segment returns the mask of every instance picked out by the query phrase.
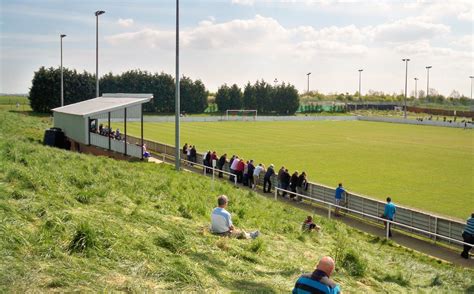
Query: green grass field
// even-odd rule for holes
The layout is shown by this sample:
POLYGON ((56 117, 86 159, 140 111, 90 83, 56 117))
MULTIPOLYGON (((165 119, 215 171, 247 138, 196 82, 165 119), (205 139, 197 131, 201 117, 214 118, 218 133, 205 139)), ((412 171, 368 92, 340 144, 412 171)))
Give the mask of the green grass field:
POLYGON ((474 290, 474 271, 442 262, 401 247, 392 242, 360 232, 337 221, 315 216, 315 221, 322 226, 321 232, 313 234, 302 233, 299 226, 308 213, 248 191, 240 190, 225 182, 215 182, 213 186, 208 178, 192 173, 177 173, 170 165, 141 162, 133 163, 86 155, 43 146, 41 140, 45 129, 50 127, 50 119, 3 111, 0 111, 0 293, 87 292, 200 292, 289 293, 300 273, 311 271, 319 257, 329 254, 336 258, 337 269, 333 277, 346 293, 469 293, 474 290), (222 238, 210 234, 208 230, 210 214, 217 197, 222 192, 230 197, 229 211, 233 214, 234 224, 243 229, 259 229, 263 235, 254 241, 222 238))
MULTIPOLYGON (((335 187, 340 181, 351 191, 380 199, 391 196, 396 203, 464 220, 472 211, 472 202, 474 198, 474 132, 470 130, 357 121, 323 121, 319 122, 238 122, 182 123, 181 144, 186 142, 197 146, 199 152, 204 152, 208 149, 216 150, 220 154, 226 151, 229 156, 236 154, 268 165, 273 162, 278 169, 283 164, 291 170, 307 171, 310 180, 335 187)), ((174 123, 145 123, 145 138, 171 144, 174 144, 174 123)), ((132 123, 127 126, 132 134, 139 134, 139 123, 132 123)))

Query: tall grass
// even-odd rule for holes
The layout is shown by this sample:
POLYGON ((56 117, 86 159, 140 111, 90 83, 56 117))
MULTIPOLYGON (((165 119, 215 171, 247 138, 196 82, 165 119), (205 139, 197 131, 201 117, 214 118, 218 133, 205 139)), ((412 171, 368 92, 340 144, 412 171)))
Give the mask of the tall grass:
POLYGON ((0 286, 0 292, 90 291, 159 292, 163 291, 256 292, 289 292, 300 273, 311 271, 319 257, 335 252, 345 237, 334 278, 346 292, 464 292, 474 283, 474 271, 439 262, 389 243, 385 243, 335 221, 313 217, 322 227, 321 233, 309 234, 300 232, 300 225, 307 213, 261 197, 252 192, 239 190, 226 183, 211 184, 209 179, 189 173, 176 173, 170 166, 136 162, 131 163, 73 153, 43 146, 39 143, 44 129, 48 127, 48 120, 5 112, 0 114, 0 286), (231 200, 229 208, 234 217, 235 224, 246 230, 259 229, 263 235, 256 240, 241 240, 217 237, 209 233, 209 215, 219 194, 227 194, 231 200))

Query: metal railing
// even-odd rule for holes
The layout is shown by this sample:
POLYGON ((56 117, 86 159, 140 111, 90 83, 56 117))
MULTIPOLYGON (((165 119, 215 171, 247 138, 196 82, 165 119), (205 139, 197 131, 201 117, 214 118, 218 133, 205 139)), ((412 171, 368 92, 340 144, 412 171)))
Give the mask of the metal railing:
POLYGON ((461 245, 466 245, 471 246, 473 245, 456 239, 455 239, 442 235, 434 233, 427 231, 401 223, 377 216, 376 216, 356 210, 348 208, 345 206, 337 205, 333 203, 321 200, 315 199, 311 197, 301 194, 287 190, 275 187, 275 191, 274 196, 275 200, 278 200, 278 191, 280 191, 297 196, 310 201, 315 202, 322 204, 327 205, 328 213, 328 218, 331 219, 331 214, 332 208, 337 208, 376 220, 385 222, 387 223, 386 230, 386 238, 390 238, 389 237, 390 226, 394 225, 402 227, 422 233, 427 234, 433 235, 442 239, 448 240, 454 243, 461 245))
MULTIPOLYGON (((206 175, 209 173, 211 173, 212 179, 213 181, 215 178, 215 173, 219 174, 220 173, 228 175, 234 178, 234 185, 237 185, 237 176, 234 174, 230 172, 213 167, 206 166, 195 162, 186 160, 181 158, 179 162, 184 163, 188 165, 187 167, 201 167, 203 170, 203 174, 206 175), (212 172, 208 172, 208 170, 211 170, 212 172)), ((175 156, 163 153, 157 156, 161 157, 163 162, 166 162, 166 159, 173 161, 175 160, 175 156)))

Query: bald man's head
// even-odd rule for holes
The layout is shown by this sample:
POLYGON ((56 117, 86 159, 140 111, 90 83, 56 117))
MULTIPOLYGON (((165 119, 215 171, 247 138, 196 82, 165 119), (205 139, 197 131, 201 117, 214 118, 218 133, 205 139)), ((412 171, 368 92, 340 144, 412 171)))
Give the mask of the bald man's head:
POLYGON ((335 267, 335 263, 333 259, 331 257, 327 256, 323 257, 323 259, 322 257, 317 266, 317 269, 322 271, 324 272, 329 276, 327 277, 331 276, 334 271, 335 267))

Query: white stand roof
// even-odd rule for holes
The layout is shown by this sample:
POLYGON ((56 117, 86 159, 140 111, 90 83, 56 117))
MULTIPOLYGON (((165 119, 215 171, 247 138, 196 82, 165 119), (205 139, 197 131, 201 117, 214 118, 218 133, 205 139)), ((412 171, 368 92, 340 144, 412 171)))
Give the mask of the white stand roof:
POLYGON ((55 112, 85 117, 105 113, 111 112, 116 110, 134 106, 149 102, 153 98, 153 94, 137 94, 117 93, 115 94, 103 94, 103 96, 83 101, 65 106, 52 109, 53 112, 55 112))

